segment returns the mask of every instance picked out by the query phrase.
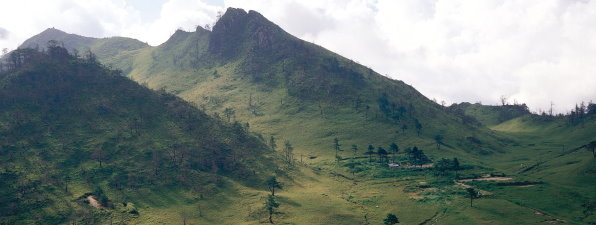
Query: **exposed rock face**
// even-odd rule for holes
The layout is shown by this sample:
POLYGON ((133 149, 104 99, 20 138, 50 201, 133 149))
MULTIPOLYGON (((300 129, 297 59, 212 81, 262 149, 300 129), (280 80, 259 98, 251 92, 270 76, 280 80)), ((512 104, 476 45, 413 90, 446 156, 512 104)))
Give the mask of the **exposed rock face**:
POLYGON ((219 55, 228 59, 238 55, 244 51, 263 50, 269 50, 278 49, 283 43, 284 36, 289 37, 285 31, 264 17, 259 13, 255 11, 251 11, 247 12, 241 9, 229 8, 219 20, 214 27, 210 39, 209 49, 212 54, 219 55))

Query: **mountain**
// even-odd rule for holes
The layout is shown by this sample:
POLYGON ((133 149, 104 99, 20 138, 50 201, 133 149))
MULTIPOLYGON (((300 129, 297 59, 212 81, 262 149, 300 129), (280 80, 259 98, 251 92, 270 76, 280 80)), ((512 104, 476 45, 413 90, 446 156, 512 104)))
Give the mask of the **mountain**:
POLYGON ((74 34, 70 34, 54 28, 49 28, 39 34, 32 37, 25 41, 19 48, 37 48, 44 49, 49 41, 56 41, 69 51, 77 50, 81 54, 85 54, 87 50, 92 52, 101 58, 113 57, 124 51, 131 51, 147 47, 150 45, 131 38, 122 37, 96 38, 86 37, 74 34))
MULTIPOLYGON (((143 87, 123 76, 119 72, 108 69, 95 61, 76 58, 68 54, 64 48, 57 46, 49 46, 45 54, 29 49, 16 50, 13 54, 21 54, 23 60, 18 67, 0 74, 0 202, 0 224, 107 223, 108 218, 119 217, 129 219, 153 207, 134 208, 126 202, 143 203, 142 197, 156 197, 190 193, 208 201, 232 182, 249 187, 261 188, 263 180, 275 171, 275 160, 271 158, 271 150, 260 140, 247 132, 246 128, 237 123, 228 123, 212 118, 176 96, 143 87), (94 214, 83 200, 89 195, 95 196, 103 207, 112 209, 94 214), (150 193, 154 191, 158 193, 140 197, 135 193, 150 193)), ((197 202, 197 198, 188 198, 189 203, 197 202)))
POLYGON ((409 85, 383 76, 368 68, 311 43, 306 42, 292 36, 257 12, 231 8, 217 21, 211 32, 200 27, 192 32, 177 30, 168 41, 159 46, 147 48, 110 58, 99 58, 104 62, 121 69, 134 80, 155 89, 164 89, 200 106, 208 112, 222 114, 226 108, 234 109, 236 120, 248 122, 253 129, 268 136, 272 135, 280 139, 290 140, 301 154, 317 156, 314 160, 335 158, 332 143, 334 138, 348 141, 346 148, 351 144, 385 146, 395 142, 404 147, 416 145, 430 151, 435 148, 435 136, 443 135, 447 152, 437 152, 436 155, 452 155, 467 151, 473 154, 490 154, 501 151, 501 143, 485 127, 462 123, 459 116, 431 101, 409 85), (484 141, 483 146, 479 147, 465 138, 473 136, 484 141))
MULTIPOLYGON (((594 114, 581 113, 581 120, 569 117, 554 118, 528 114, 524 106, 487 106, 464 103, 448 107, 438 105, 404 82, 384 77, 371 69, 316 45, 292 36, 257 12, 229 8, 210 31, 199 27, 192 31, 177 30, 163 45, 117 50, 115 54, 97 56, 99 61, 122 71, 125 76, 152 89, 174 94, 195 105, 202 111, 234 124, 239 124, 272 143, 277 155, 286 154, 294 147, 294 165, 279 164, 284 186, 276 195, 281 204, 278 214, 274 214, 275 222, 300 224, 330 224, 381 223, 388 213, 397 214, 403 224, 528 224, 551 223, 585 224, 595 222, 596 194, 593 190, 596 164, 586 145, 596 139, 594 114), (476 188, 482 195, 480 199, 469 199, 468 187, 476 188), (387 168, 388 161, 399 163, 401 168, 387 168)), ((263 204, 266 193, 261 190, 240 185, 231 185, 237 194, 221 196, 205 207, 189 199, 176 201, 167 199, 143 209, 145 213, 133 221, 142 224, 166 223, 186 216, 175 213, 180 202, 193 202, 185 206, 197 222, 209 224, 255 224, 267 222, 263 204), (211 209, 210 213, 203 213, 206 208, 211 209)), ((143 198, 134 198, 134 204, 143 202, 143 198)))

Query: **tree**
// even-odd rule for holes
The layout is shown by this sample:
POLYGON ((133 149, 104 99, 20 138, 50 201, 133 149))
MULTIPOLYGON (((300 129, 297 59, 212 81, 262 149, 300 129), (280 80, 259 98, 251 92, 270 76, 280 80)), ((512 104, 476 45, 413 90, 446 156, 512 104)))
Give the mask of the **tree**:
POLYGON ((66 48, 60 46, 58 42, 55 40, 49 40, 47 44, 47 51, 49 56, 55 58, 66 58, 70 57, 70 56, 66 48))
POLYGON ((277 146, 275 137, 272 134, 269 141, 269 144, 272 150, 276 150, 276 148, 277 146))
POLYGON ((102 163, 105 159, 106 152, 103 149, 99 148, 92 153, 91 157, 100 163, 100 168, 102 168, 102 163))
POLYGON ((279 207, 279 203, 276 202, 276 197, 272 195, 268 195, 267 201, 265 204, 265 208, 267 209, 269 216, 269 222, 272 223, 273 223, 272 219, 272 215, 275 213, 275 209, 279 207))
POLYGON ((430 161, 426 155, 424 154, 423 150, 418 149, 415 145, 409 152, 408 152, 410 160, 414 165, 421 165, 430 161))
POLYGON ((68 185, 71 180, 71 177, 69 175, 65 175, 63 179, 64 179, 65 190, 64 191, 68 193, 68 185))
POLYGON ((587 110, 586 110, 588 115, 592 115, 596 114, 596 104, 595 104, 591 102, 589 104, 588 102, 587 110))
POLYGON ((406 129, 408 129, 408 126, 405 124, 403 124, 401 128, 403 133, 404 132, 405 132, 406 129))
POLYGON ((351 147, 352 151, 353 151, 353 155, 352 159, 354 159, 357 151, 358 149, 357 145, 353 144, 351 147))
POLYGON ((399 223, 399 221, 396 215, 389 213, 391 214, 387 214, 386 218, 384 220, 384 224, 387 225, 392 225, 398 223, 399 223))
POLYGON ((368 146, 368 150, 366 154, 370 155, 369 156, 369 162, 372 162, 372 156, 374 153, 374 148, 375 150, 374 146, 370 145, 368 146))
POLYGON ((89 49, 88 48, 85 56, 85 59, 90 62, 95 63, 97 62, 97 56, 89 49))
POLYGON ((473 199, 479 198, 480 196, 479 192, 477 191, 473 188, 466 188, 466 190, 468 193, 470 200, 470 206, 473 207, 473 199))
POLYGON ((434 138, 437 148, 437 150, 440 150, 440 145, 442 144, 443 136, 441 135, 436 135, 434 138))
POLYGON ((235 113, 235 110, 232 108, 225 108, 224 110, 224 114, 226 117, 228 121, 229 123, 232 116, 233 117, 235 113))
POLYGON ((268 188, 270 191, 272 196, 275 196, 275 192, 276 188, 278 189, 282 189, 283 187, 282 183, 278 182, 275 176, 273 176, 268 180, 267 181, 266 185, 267 183, 268 188))
POLYGON ((285 145, 284 148, 285 158, 288 164, 292 164, 293 150, 293 148, 291 144, 287 139, 284 144, 285 145))
POLYGON ((500 96, 500 101, 503 107, 504 106, 508 104, 507 101, 507 97, 505 95, 501 95, 503 96, 500 96))
POLYGON ((76 59, 78 59, 80 57, 79 52, 77 49, 72 49, 72 56, 76 59))
POLYGON ((379 162, 382 163, 383 163, 383 159, 386 158, 387 158, 388 152, 383 148, 379 146, 377 152, 377 153, 379 157, 379 162))
POLYGON ((414 119, 414 122, 417 133, 417 136, 421 135, 420 134, 420 132, 422 128, 422 126, 418 119, 414 119))
POLYGON ((338 163, 340 159, 339 154, 338 152, 341 151, 340 147, 341 145, 339 144, 339 140, 336 136, 336 138, 334 138, 334 142, 335 156, 338 163))
POLYGON ((437 170, 440 174, 444 175, 445 173, 445 171, 449 170, 451 167, 451 161, 447 159, 443 158, 440 159, 440 160, 434 163, 434 169, 437 170))
POLYGON ((452 163, 452 168, 455 172, 455 176, 457 177, 457 171, 460 170, 460 164, 457 158, 453 158, 452 163))
POLYGON ((188 224, 186 223, 188 220, 190 216, 190 213, 187 211, 180 211, 179 214, 182 220, 183 224, 184 225, 188 224))
POLYGON ((392 160, 395 164, 395 155, 398 153, 399 149, 398 145, 396 143, 392 143, 390 144, 390 148, 392 155, 392 160))
POLYGON ((587 150, 592 151, 593 155, 593 158, 596 158, 596 141, 591 141, 591 142, 583 146, 583 148, 584 146, 587 150))

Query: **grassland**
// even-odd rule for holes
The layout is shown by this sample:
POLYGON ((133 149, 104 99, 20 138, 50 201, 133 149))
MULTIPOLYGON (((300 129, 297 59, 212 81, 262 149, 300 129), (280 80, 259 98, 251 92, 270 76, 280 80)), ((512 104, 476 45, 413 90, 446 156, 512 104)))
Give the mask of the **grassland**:
MULTIPOLYGON (((277 140, 277 158, 281 158, 284 142, 289 141, 294 147, 296 166, 290 166, 280 163, 275 173, 285 186, 277 195, 281 205, 273 220, 280 224, 379 224, 388 213, 397 214, 402 224, 535 224, 548 223, 581 224, 595 223, 594 205, 596 201, 594 160, 589 152, 578 147, 596 139, 596 124, 593 116, 578 124, 570 125, 563 119, 546 119, 505 107, 474 105, 461 108, 463 113, 434 103, 403 82, 386 78, 365 67, 312 44, 296 39, 258 15, 233 11, 238 19, 227 13, 221 19, 228 27, 239 26, 243 29, 222 30, 216 26, 213 32, 198 28, 193 32, 178 31, 164 44, 154 47, 118 47, 105 40, 106 51, 98 55, 102 62, 122 70, 128 77, 148 87, 173 93, 226 124, 248 124, 248 131, 265 142, 273 135, 277 140), (384 164, 369 161, 364 153, 368 145, 387 148, 394 142, 401 148, 397 157, 400 162, 409 161, 404 149, 417 146, 435 162, 442 158, 458 158, 464 170, 439 173, 433 168, 388 169, 384 164), (512 178, 504 181, 473 181, 463 183, 481 190, 483 196, 470 207, 465 187, 455 181, 465 178, 476 178, 488 175, 512 178), (353 176, 349 169, 352 145, 358 145, 357 171, 353 176), (211 44, 216 38, 233 39, 233 49, 211 44), (339 138, 341 162, 336 163, 333 141, 339 138), (468 123, 462 115, 471 116, 481 124, 468 123), (435 138, 438 134, 443 137, 438 150, 435 138), (415 121, 419 121, 423 127, 417 132, 415 121), (226 108, 235 111, 227 117, 226 108), (406 111, 397 114, 400 105, 406 111)), ((128 203, 111 209, 97 209, 81 204, 100 223, 107 224, 111 221, 123 221, 129 224, 170 224, 174 223, 203 224, 266 224, 267 215, 263 207, 268 192, 262 184, 247 185, 234 178, 224 178, 225 184, 215 192, 202 195, 180 188, 172 187, 127 189, 125 194, 106 188, 107 196, 128 203), (139 215, 129 213, 133 205, 139 215)), ((72 194, 64 199, 71 201, 91 190, 80 181, 74 181, 72 194)))

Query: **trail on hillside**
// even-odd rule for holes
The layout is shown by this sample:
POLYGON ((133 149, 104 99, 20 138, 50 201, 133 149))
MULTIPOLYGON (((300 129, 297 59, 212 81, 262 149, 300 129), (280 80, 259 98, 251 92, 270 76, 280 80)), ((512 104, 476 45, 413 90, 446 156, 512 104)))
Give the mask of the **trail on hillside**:
POLYGON ((93 206, 94 207, 99 209, 103 208, 101 204, 91 195, 90 195, 85 198, 89 201, 89 205, 93 206))

